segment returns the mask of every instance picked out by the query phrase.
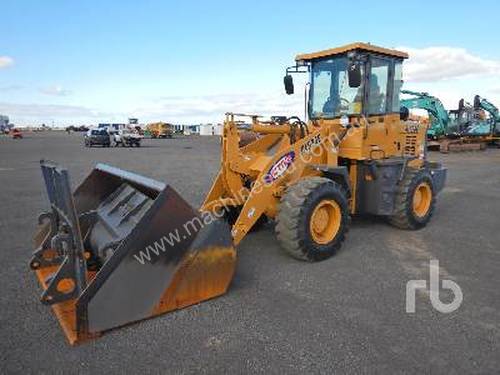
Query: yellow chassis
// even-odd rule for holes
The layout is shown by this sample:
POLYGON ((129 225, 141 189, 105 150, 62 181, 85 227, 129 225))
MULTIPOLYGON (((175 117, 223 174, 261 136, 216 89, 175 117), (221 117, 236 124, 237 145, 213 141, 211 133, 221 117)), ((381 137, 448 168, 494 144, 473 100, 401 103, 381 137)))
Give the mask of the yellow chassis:
POLYGON ((279 125, 275 123, 259 121, 258 116, 251 116, 228 113, 225 120, 222 141, 222 157, 220 170, 200 210, 218 213, 230 207, 241 207, 240 213, 232 229, 232 235, 236 246, 262 215, 272 218, 276 217, 280 199, 287 187, 304 177, 322 175, 319 167, 338 167, 339 158, 349 161, 349 178, 352 191, 350 202, 351 213, 355 213, 355 208, 357 172, 356 161, 381 159, 393 157, 408 157, 412 166, 419 166, 423 164, 425 128, 401 122, 398 114, 383 115, 366 118, 353 118, 348 126, 342 126, 340 119, 312 121, 305 125, 306 134, 301 135, 295 125, 289 122, 279 125), (241 116, 251 117, 251 123, 248 128, 261 137, 244 147, 239 146, 239 129, 242 125, 241 116))

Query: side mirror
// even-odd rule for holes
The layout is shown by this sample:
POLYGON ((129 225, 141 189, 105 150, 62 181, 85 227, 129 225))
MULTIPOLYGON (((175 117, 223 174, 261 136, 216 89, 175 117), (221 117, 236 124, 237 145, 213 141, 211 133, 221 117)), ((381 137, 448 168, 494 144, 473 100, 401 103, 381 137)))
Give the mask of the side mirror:
POLYGON ((286 94, 290 95, 294 93, 294 87, 293 80, 292 76, 287 74, 288 75, 285 75, 283 80, 284 82, 285 90, 286 94))
POLYGON ((349 65, 348 70, 348 75, 349 87, 353 88, 357 88, 361 86, 361 68, 360 64, 353 62, 352 61, 349 65))
POLYGON ((409 119, 410 113, 409 109, 407 107, 403 106, 401 106, 400 109, 400 119, 403 121, 407 121, 409 119))

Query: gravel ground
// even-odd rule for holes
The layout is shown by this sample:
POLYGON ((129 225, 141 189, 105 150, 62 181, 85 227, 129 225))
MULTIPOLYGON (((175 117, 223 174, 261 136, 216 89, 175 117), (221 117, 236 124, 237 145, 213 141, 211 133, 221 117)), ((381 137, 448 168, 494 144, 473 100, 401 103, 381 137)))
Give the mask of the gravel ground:
MULTIPOLYGON (((435 216, 429 226, 416 232, 398 230, 375 218, 355 218, 342 251, 328 261, 309 264, 290 259, 279 247, 271 226, 247 236, 238 248, 238 263, 236 275, 226 295, 201 304, 109 332, 99 339, 76 347, 69 347, 50 309, 38 303, 40 289, 28 266, 37 214, 48 206, 38 164, 41 157, 58 161, 69 168, 74 185, 82 180, 97 161, 104 162, 169 183, 195 207, 200 205, 219 167, 219 140, 215 137, 182 137, 170 140, 146 140, 140 149, 84 148, 82 134, 47 133, 28 134, 22 141, 0 136, 0 184, 1 188, 0 251, 0 307, 0 373, 91 373, 155 372, 170 373, 333 373, 498 373, 500 366, 500 199, 500 150, 446 155, 431 154, 431 158, 444 162, 449 169, 448 185, 439 196, 435 216), (425 292, 417 292, 416 314, 405 313, 405 286, 410 279, 429 279, 429 259, 439 259, 442 278, 455 280, 463 292, 463 303, 455 312, 444 314, 434 310, 425 292)), ((443 301, 451 296, 442 291, 443 301)))

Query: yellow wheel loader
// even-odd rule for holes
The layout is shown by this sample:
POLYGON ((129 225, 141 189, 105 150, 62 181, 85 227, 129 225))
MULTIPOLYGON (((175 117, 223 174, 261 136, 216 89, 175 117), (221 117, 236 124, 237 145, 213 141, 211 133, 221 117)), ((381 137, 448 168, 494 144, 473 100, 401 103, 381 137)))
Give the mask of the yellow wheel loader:
POLYGON ((146 132, 147 130, 150 134, 152 138, 172 138, 173 136, 173 129, 172 125, 164 122, 154 122, 156 123, 151 123, 146 126, 146 132))
POLYGON ((67 170, 52 162, 42 161, 41 165, 51 209, 39 216, 40 227, 35 238, 35 250, 30 265, 37 275, 43 288, 41 302, 52 306, 69 340, 73 344, 99 335, 106 330, 194 304, 225 293, 235 272, 236 256, 235 248, 251 229, 266 220, 274 220, 277 237, 284 250, 297 259, 308 261, 320 261, 330 257, 342 246, 352 214, 385 216, 389 223, 403 229, 419 229, 427 224, 434 212, 436 195, 444 186, 447 169, 426 159, 426 128, 400 119, 399 93, 402 82, 402 62, 408 57, 406 53, 357 42, 343 47, 297 56, 294 66, 287 68, 284 83, 287 94, 294 93, 292 73, 307 73, 310 77, 307 104, 309 120, 276 116, 264 121, 260 116, 227 113, 224 125, 220 170, 201 208, 195 211, 169 185, 100 163, 72 194, 67 170), (260 135, 248 144, 240 144, 240 134, 244 129, 260 135))

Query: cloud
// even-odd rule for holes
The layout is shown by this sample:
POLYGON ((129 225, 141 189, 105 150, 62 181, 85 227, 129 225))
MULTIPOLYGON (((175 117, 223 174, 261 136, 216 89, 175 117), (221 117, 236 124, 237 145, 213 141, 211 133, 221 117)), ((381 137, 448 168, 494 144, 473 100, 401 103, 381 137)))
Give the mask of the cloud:
MULTIPOLYGON (((230 112, 268 115, 297 115, 304 118, 304 75, 294 77, 296 90, 296 94, 291 96, 285 95, 281 86, 277 84, 259 92, 214 93, 210 95, 188 95, 182 96, 144 97, 133 100, 125 94, 122 99, 127 102, 109 103, 101 103, 94 108, 77 105, 52 105, 0 103, 0 112, 28 123, 54 122, 58 124, 84 124, 115 121, 124 122, 129 117, 138 117, 141 123, 161 120, 175 123, 192 124, 223 121, 225 112, 230 112)), ((405 62, 405 88, 417 91, 426 91, 440 98, 447 108, 456 108, 458 101, 462 97, 470 101, 475 94, 479 94, 500 105, 500 61, 486 59, 472 54, 465 49, 449 47, 432 47, 420 49, 403 47, 410 55, 410 59, 405 62)), ((70 95, 70 91, 56 85, 39 90, 48 95, 63 96, 70 95)))
POLYGON ((72 93, 71 92, 71 91, 63 89, 62 87, 57 85, 52 85, 54 86, 50 86, 43 88, 39 90, 42 94, 52 96, 67 96, 72 93))
POLYGON ((0 69, 6 68, 13 65, 14 63, 14 59, 8 56, 0 56, 0 69))
POLYGON ((303 117, 303 95, 287 96, 279 92, 266 94, 218 94, 202 96, 175 96, 158 98, 155 102, 136 109, 134 112, 140 119, 151 120, 161 120, 185 123, 222 122, 226 112, 257 114, 266 116, 275 115, 296 115, 303 117))
POLYGON ((97 116, 97 112, 82 106, 67 105, 23 104, 19 104, 0 102, 0 112, 12 114, 14 116, 18 116, 23 115, 27 116, 54 117, 69 117, 73 116, 78 117, 93 117, 97 116))
POLYGON ((500 95, 500 87, 496 87, 489 89, 490 94, 491 93, 500 95))
POLYGON ((103 122, 108 119, 126 119, 126 116, 123 114, 104 112, 92 109, 84 106, 72 105, 36 104, 22 104, 16 103, 0 102, 0 113, 8 115, 13 123, 24 125, 34 125, 42 123, 71 124, 85 124, 103 122))
POLYGON ((25 125, 34 125, 43 123, 60 125, 79 124, 96 124, 102 122, 125 122, 128 117, 138 117, 141 123, 147 123, 160 120, 183 124, 193 124, 215 122, 223 122, 224 114, 229 111, 239 113, 258 114, 266 116, 273 115, 297 115, 303 118, 303 95, 287 96, 278 91, 276 93, 262 94, 217 94, 201 96, 174 96, 160 97, 147 102, 141 107, 125 111, 106 112, 80 105, 26 104, 0 102, 0 112, 8 115, 14 123, 25 125))
POLYGON ((474 55, 463 48, 447 47, 430 47, 421 49, 404 47, 397 48, 403 50, 409 53, 410 57, 405 64, 405 80, 412 82, 428 82, 465 77, 495 75, 500 75, 500 61, 487 59, 474 55))

